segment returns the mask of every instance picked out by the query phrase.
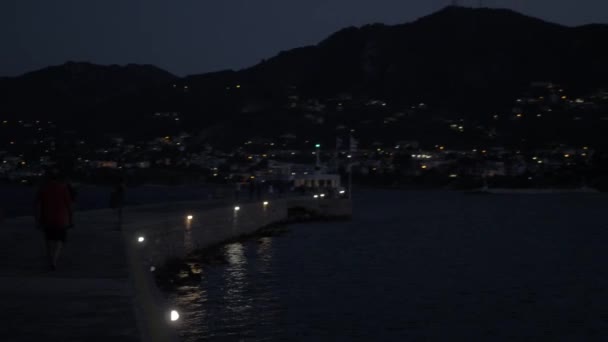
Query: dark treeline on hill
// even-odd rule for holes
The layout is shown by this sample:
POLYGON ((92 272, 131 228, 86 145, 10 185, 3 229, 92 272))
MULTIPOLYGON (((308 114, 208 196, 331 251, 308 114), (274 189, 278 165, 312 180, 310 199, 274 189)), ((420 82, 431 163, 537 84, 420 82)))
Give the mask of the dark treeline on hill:
MULTIPOLYGON (((574 94, 608 86, 608 25, 567 27, 549 23, 507 10, 448 7, 443 10, 411 23, 392 26, 379 24, 343 29, 316 45, 283 52, 250 68, 238 71, 225 71, 180 78, 153 66, 101 66, 85 63, 70 63, 29 73, 19 77, 0 79, 0 113, 1 117, 45 119, 71 124, 84 132, 108 132, 142 136, 167 131, 166 125, 156 125, 148 120, 155 112, 179 112, 182 118, 180 126, 171 128, 203 131, 208 138, 230 140, 245 130, 273 130, 277 133, 302 127, 298 118, 289 117, 285 109, 287 96, 295 92, 302 98, 334 98, 346 93, 357 99, 380 99, 389 103, 393 109, 425 102, 437 112, 456 118, 478 119, 487 117, 490 112, 507 109, 532 81, 548 81, 564 85, 574 94)), ((350 121, 360 120, 354 111, 350 121)))

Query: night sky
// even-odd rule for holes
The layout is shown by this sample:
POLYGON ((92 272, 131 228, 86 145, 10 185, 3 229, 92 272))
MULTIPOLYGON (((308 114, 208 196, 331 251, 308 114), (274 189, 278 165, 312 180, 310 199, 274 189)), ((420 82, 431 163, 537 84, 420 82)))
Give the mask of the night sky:
MULTIPOLYGON (((379 22, 393 24, 408 22, 438 10, 450 3, 449 0, 224 0, 217 1, 198 0, 0 0, 0 76, 13 76, 50 65, 61 64, 68 60, 110 64, 143 63, 156 65, 178 75, 199 73, 229 68, 238 69, 252 65, 264 58, 272 57, 280 51, 316 43, 343 27, 379 22)), ((508 7, 532 16, 567 25, 578 25, 590 23, 608 23, 608 0, 486 0, 487 7, 508 7)), ((465 4, 477 5, 478 1, 464 1, 465 4)))

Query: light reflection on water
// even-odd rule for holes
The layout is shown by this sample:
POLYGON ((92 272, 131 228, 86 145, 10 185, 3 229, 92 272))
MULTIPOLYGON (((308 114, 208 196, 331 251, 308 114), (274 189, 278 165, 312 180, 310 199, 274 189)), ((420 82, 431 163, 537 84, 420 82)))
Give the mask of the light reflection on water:
POLYGON ((224 282, 225 286, 224 296, 224 300, 227 304, 225 308, 241 321, 249 319, 250 300, 245 293, 248 286, 247 260, 244 254, 244 248, 242 243, 237 242, 224 246, 224 253, 229 264, 225 269, 223 273, 225 278, 224 282))
POLYGON ((491 196, 466 196, 454 193, 374 192, 356 202, 356 219, 351 222, 294 225, 286 236, 261 238, 225 245, 220 252, 228 263, 203 265, 200 286, 182 287, 171 294, 171 299, 184 313, 180 333, 184 341, 346 341, 469 340, 601 340, 601 332, 608 330, 605 309, 608 305, 608 274, 605 270, 608 259, 605 249, 608 233, 603 222, 608 201, 606 196, 581 195, 491 196))
POLYGON ((185 252, 188 253, 192 252, 194 249, 194 241, 192 235, 192 221, 187 219, 186 219, 185 223, 184 238, 184 244, 185 252))
POLYGON ((277 283, 272 272, 273 237, 263 237, 254 241, 238 242, 227 244, 220 251, 227 263, 221 266, 203 266, 201 282, 199 286, 182 286, 172 294, 171 299, 183 312, 183 326, 187 327, 181 332, 183 341, 219 340, 238 341, 266 341, 272 330, 281 331, 275 324, 280 315, 280 310, 276 306, 277 300, 275 287, 277 283), (256 278, 253 283, 249 282, 252 277, 256 278))

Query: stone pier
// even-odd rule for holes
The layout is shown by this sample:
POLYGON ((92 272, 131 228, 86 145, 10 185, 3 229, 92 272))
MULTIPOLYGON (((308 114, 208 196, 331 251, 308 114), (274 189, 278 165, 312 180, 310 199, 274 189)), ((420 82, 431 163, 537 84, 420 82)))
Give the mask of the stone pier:
POLYGON ((75 228, 68 232, 68 240, 57 271, 50 271, 46 263, 43 234, 35 229, 33 219, 29 217, 6 220, 0 227, 0 237, 4 246, 0 250, 0 299, 3 304, 0 314, 0 341, 20 342, 25 341, 65 342, 76 341, 176 341, 175 327, 180 321, 170 321, 171 310, 155 284, 153 271, 171 260, 185 257, 192 251, 244 235, 250 234, 267 225, 285 221, 290 207, 305 208, 322 216, 351 216, 350 200, 308 199, 275 199, 270 201, 228 205, 224 202, 187 202, 126 208, 124 224, 118 225, 112 212, 108 210, 81 212, 75 214, 75 228))

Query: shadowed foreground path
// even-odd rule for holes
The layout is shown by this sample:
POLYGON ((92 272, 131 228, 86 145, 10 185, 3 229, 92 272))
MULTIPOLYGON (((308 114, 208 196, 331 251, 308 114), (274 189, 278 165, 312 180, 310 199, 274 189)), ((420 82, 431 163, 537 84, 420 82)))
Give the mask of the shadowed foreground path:
MULTIPOLYGON (((76 213, 75 219, 76 227, 69 231, 67 242, 60 259, 57 271, 50 271, 47 262, 43 234, 35 229, 33 219, 28 217, 12 219, 0 224, 0 299, 1 304, 0 317, 0 342, 40 341, 50 342, 91 341, 140 341, 133 302, 133 291, 128 272, 123 233, 117 229, 114 215, 108 210, 88 212, 76 213)), ((188 204, 184 203, 129 208, 125 214, 125 225, 153 222, 172 215, 182 215, 188 204)), ((202 206, 198 202, 197 209, 220 206, 220 202, 211 202, 202 206)))
POLYGON ((0 312, 0 341, 139 341, 133 306, 122 235, 110 221, 111 217, 103 218, 98 215, 78 215, 76 228, 70 231, 57 271, 50 271, 45 256, 45 243, 42 233, 35 229, 31 218, 20 218, 3 223, 0 232, 2 247, 0 251, 0 299, 3 308, 0 312))

